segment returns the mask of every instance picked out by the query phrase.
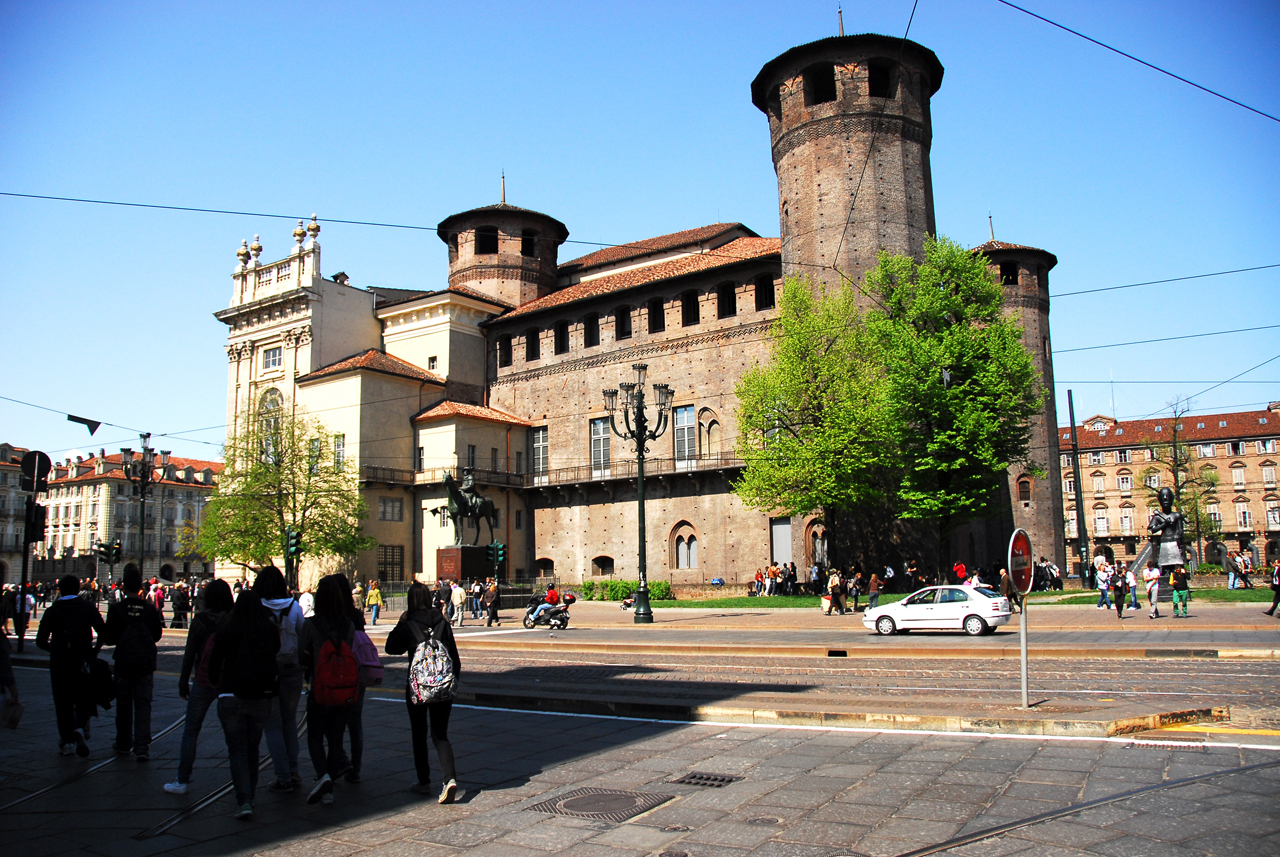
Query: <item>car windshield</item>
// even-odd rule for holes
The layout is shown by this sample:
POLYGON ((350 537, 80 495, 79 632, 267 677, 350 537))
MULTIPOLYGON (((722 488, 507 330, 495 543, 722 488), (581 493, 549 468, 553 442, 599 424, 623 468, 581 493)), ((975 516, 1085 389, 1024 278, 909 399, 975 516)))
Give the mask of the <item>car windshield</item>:
POLYGON ((997 592, 989 588, 979 587, 972 590, 974 592, 979 593, 991 599, 1002 597, 997 592))
POLYGON ((936 595, 936 590, 930 589, 913 594, 903 602, 907 605, 930 604, 934 602, 936 595))

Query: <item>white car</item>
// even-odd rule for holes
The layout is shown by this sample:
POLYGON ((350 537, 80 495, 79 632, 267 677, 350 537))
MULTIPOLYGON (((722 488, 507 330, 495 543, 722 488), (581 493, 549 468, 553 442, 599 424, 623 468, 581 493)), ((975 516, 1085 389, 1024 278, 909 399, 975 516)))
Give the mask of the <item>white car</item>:
POLYGON ((887 635, 919 629, 938 630, 963 630, 971 636, 994 632, 997 627, 1010 621, 1011 611, 1008 599, 986 587, 936 586, 922 589, 897 602, 866 610, 862 620, 865 627, 882 635, 887 635))

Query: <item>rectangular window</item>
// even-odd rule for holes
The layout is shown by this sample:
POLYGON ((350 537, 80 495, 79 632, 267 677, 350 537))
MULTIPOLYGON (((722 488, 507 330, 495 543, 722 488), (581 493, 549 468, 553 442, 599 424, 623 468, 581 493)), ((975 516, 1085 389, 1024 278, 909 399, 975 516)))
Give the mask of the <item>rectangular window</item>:
POLYGON ((1229 442, 1226 444, 1227 450, 1227 454, 1230 456, 1241 456, 1246 454, 1245 449, 1247 445, 1243 442, 1229 442))
POLYGON ((498 472, 499 458, 499 450, 496 448, 491 448, 490 463, 490 470, 494 472, 498 472))
POLYGON ((400 545, 378 545, 377 573, 379 582, 404 582, 404 547, 400 545))
POLYGON ((504 335, 499 338, 497 348, 498 357, 497 358, 499 367, 507 367, 512 365, 512 335, 504 335))
POLYGON ((531 462, 532 472, 535 476, 534 484, 545 484, 547 480, 546 474, 549 468, 549 431, 547 427, 533 428, 530 433, 531 443, 531 462))
POLYGON ((1065 522, 1065 535, 1069 538, 1078 538, 1078 524, 1074 512, 1068 512, 1065 522))
POLYGON ((1074 478, 1067 478, 1063 480, 1063 493, 1069 495, 1074 495, 1075 491, 1075 485, 1074 478))
POLYGON ((647 304, 648 326, 648 332, 652 334, 665 331, 665 307, 662 298, 654 298, 647 304))
POLYGON ((1093 491, 1100 494, 1105 492, 1105 476, 1093 476, 1093 491))
POLYGON ((605 418, 590 420, 590 442, 592 477, 604 477, 609 475, 610 469, 610 433, 609 420, 605 418))
POLYGON ((435 356, 428 356, 428 365, 427 367, 429 371, 436 371, 438 367, 438 358, 435 356))
POLYGON ((717 289, 717 314, 720 319, 736 316, 737 306, 736 284, 729 282, 720 285, 717 289))
POLYGON ((275 347, 264 349, 263 354, 263 369, 270 369, 281 368, 283 361, 283 347, 275 347))
POLYGON ((1131 475, 1122 475, 1117 477, 1117 485, 1120 491, 1125 493, 1129 493, 1132 491, 1133 483, 1131 475))
POLYGON ((451 522, 446 512, 447 507, 441 507, 438 517, 439 521, 439 526, 442 528, 448 528, 451 522))
POLYGON ((309 440, 308 459, 308 474, 313 476, 318 474, 320 468, 322 451, 321 448, 321 440, 317 438, 313 438, 309 440))
POLYGON ((1122 509, 1120 518, 1121 532, 1124 535, 1131 535, 1133 532, 1133 523, 1132 512, 1127 509, 1122 509))
POLYGON ((1099 465, 1104 464, 1105 456, 1104 452, 1089 452, 1089 464, 1094 465, 1099 465))
POLYGON ((469 445, 467 447, 466 462, 466 466, 472 468, 476 467, 476 455, 477 449, 475 445, 469 445))
POLYGON ((1245 467, 1232 468, 1232 477, 1233 487, 1240 489, 1245 486, 1245 467))
POLYGON ((569 327, 568 322, 562 321, 555 324, 554 329, 554 351, 557 355, 569 352, 569 327))
POLYGON ((1252 517, 1250 509, 1245 504, 1237 504, 1236 508, 1238 528, 1244 530, 1251 529, 1252 525, 1252 517))
POLYGON ((1273 504, 1268 506, 1266 511, 1267 521, 1267 528, 1270 530, 1280 529, 1280 505, 1273 504))
POLYGON ((523 514, 522 510, 516 509, 514 515, 514 529, 518 531, 523 529, 523 514))
POLYGON ((1061 467, 1066 468, 1072 466, 1072 456, 1068 454, 1061 455, 1061 467))
POLYGON ((345 467, 345 434, 336 434, 333 439, 334 457, 334 466, 336 471, 342 471, 345 467))
POLYGON ((755 304, 756 312, 775 308, 775 284, 772 276, 760 276, 754 282, 755 304))
POLYGON ((1208 444, 1200 444, 1197 448, 1197 453, 1199 458, 1211 458, 1215 457, 1216 449, 1216 444, 1210 443, 1208 444))
POLYGON ((698 292, 690 290, 684 293, 680 296, 681 304, 681 308, 682 326, 693 326, 700 323, 700 315, 699 296, 698 292))
POLYGON ((697 450, 696 426, 693 405, 673 408, 674 443, 675 457, 677 464, 677 468, 688 468, 696 458, 697 450))
POLYGON ((1260 440, 1256 442, 1256 446, 1257 454, 1276 454, 1276 439, 1269 439, 1267 440, 1260 440))
POLYGON ((515 456, 515 474, 523 474, 524 471, 523 466, 523 453, 520 451, 516 451, 515 456))
POLYGON ((1161 480, 1160 476, 1157 472, 1156 474, 1151 474, 1145 477, 1144 481, 1148 488, 1155 489, 1159 489, 1161 480))
POLYGON ((632 308, 629 306, 623 306, 616 309, 614 313, 615 336, 615 340, 624 340, 632 337, 632 321, 631 314, 632 308))
POLYGON ((1132 459, 1132 451, 1127 449, 1123 450, 1118 450, 1116 453, 1116 459, 1117 463, 1131 463, 1132 459))
POLYGON ((417 471, 421 471, 425 470, 425 451, 423 446, 418 446, 416 453, 415 468, 417 471))
POLYGON ((1210 503, 1206 505, 1206 511, 1210 519, 1220 528, 1222 521, 1221 515, 1218 504, 1214 503, 1210 503))
POLYGON ((1109 534, 1109 519, 1106 510, 1095 510, 1094 531, 1095 535, 1102 536, 1109 534))
POLYGON ((589 313, 584 317, 583 324, 583 331, 584 347, 588 348, 600 345, 599 324, 599 315, 595 313, 589 313))
POLYGON ((403 500, 399 498, 379 497, 379 520, 384 521, 403 521, 403 500))
POLYGON ((1276 484, 1275 475, 1276 467, 1262 467, 1262 476, 1264 485, 1269 488, 1273 488, 1276 484))
POLYGON ((540 331, 537 327, 526 330, 524 335, 525 341, 525 358, 526 362, 540 360, 540 331))

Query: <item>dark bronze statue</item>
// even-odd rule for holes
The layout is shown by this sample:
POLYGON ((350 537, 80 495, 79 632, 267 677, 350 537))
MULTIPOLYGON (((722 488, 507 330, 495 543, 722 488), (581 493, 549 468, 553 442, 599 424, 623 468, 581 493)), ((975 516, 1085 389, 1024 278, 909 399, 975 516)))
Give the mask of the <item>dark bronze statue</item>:
POLYGON ((496 511, 492 500, 479 494, 475 487, 474 474, 470 468, 464 468, 461 486, 448 472, 444 477, 444 483, 449 494, 447 510, 454 527, 456 545, 462 545, 464 536, 463 519, 470 519, 476 530, 475 545, 479 540, 479 520, 484 519, 488 525, 491 541, 495 538, 494 531, 496 520, 496 511))
POLYGON ((1184 565, 1185 559, 1182 546, 1185 524, 1184 516, 1179 512, 1173 511, 1174 493, 1169 487, 1161 487, 1157 494, 1160 510, 1152 514, 1149 523, 1152 545, 1152 555, 1157 565, 1164 571, 1184 565))

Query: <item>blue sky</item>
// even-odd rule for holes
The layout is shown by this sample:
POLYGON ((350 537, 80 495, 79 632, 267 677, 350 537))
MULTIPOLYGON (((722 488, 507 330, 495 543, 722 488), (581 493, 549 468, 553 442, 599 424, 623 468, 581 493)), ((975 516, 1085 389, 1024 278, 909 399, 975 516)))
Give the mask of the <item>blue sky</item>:
MULTIPOLYGON (((776 191, 765 119, 750 103, 749 83, 764 63, 789 47, 836 33, 835 2, 406 4, 64 3, 0 2, 0 191, 434 226, 448 214, 497 201, 500 170, 507 172, 508 202, 546 212, 568 224, 571 241, 618 243, 718 221, 741 221, 764 236, 778 233, 776 191)), ((990 210, 998 239, 1042 247, 1059 256, 1050 291, 1066 292, 1280 263, 1280 126, 989 0, 920 0, 909 37, 935 50, 947 72, 933 103, 933 169, 938 231, 971 246, 986 240, 990 210)), ((271 260, 288 252, 292 221, 132 209, 0 197, 5 367, 0 395, 158 434, 206 429, 155 443, 187 456, 217 457, 225 414, 225 327, 211 316, 229 301, 236 248, 257 232, 271 260)), ((1280 324, 1280 267, 1258 272, 1054 299, 1051 313, 1060 421, 1066 422, 1066 387, 1074 388, 1077 418, 1112 410, 1123 419, 1156 413, 1175 397, 1192 395, 1280 353, 1280 329, 1072 353, 1071 348, 1280 324)), ((1280 7, 1271 2, 1163 3, 1027 0, 1030 9, 1272 114, 1280 115, 1280 7)), ((434 232, 326 224, 321 235, 325 273, 345 270, 356 284, 435 289, 445 284, 446 253, 434 232)), ((94 438, 56 414, 0 401, 0 438, 55 455, 137 444, 132 432, 105 425, 94 438)), ((1280 398, 1279 360, 1195 399, 1197 411, 1249 409, 1280 398)), ((902 35, 912 6, 906 0, 846 8, 846 31, 902 35)), ((562 261, 594 248, 572 243, 561 248, 562 261)))

